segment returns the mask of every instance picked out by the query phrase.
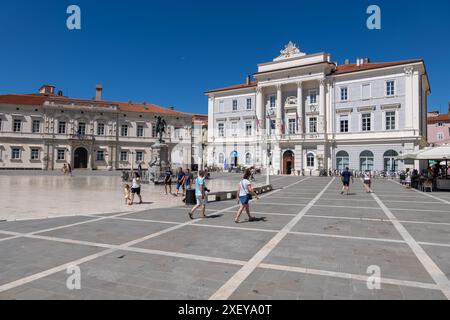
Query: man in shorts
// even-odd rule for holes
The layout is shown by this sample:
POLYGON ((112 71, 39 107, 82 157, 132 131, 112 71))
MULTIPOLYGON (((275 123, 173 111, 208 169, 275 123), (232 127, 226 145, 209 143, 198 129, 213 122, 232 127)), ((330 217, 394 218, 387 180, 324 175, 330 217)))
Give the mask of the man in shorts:
POLYGON ((349 194, 350 179, 351 179, 353 184, 353 174, 350 172, 348 166, 341 174, 342 184, 343 182, 343 188, 341 192, 341 195, 345 194, 343 193, 346 192, 348 196, 349 194))
POLYGON ((202 207, 202 214, 205 219, 207 217, 205 211, 206 211, 207 195, 207 190, 204 177, 205 176, 205 172, 204 171, 200 171, 198 176, 195 181, 196 190, 195 195, 196 193, 196 198, 197 204, 192 209, 189 213, 190 220, 191 219, 193 219, 193 215, 198 208, 202 207))

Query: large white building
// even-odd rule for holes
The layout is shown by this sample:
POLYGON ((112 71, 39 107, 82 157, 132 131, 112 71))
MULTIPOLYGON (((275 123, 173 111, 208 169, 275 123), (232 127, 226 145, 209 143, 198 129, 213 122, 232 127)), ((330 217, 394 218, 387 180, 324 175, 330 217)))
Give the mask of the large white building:
POLYGON ((147 103, 119 102, 102 100, 102 86, 97 86, 95 100, 85 100, 66 97, 60 92, 55 94, 55 86, 43 85, 38 94, 14 94, 0 95, 0 169, 18 169, 59 170, 66 163, 70 163, 73 168, 100 170, 116 170, 136 168, 141 163, 145 170, 154 160, 156 155, 152 154, 152 146, 157 140, 155 129, 156 116, 163 116, 168 126, 164 139, 169 147, 169 160, 174 168, 180 166, 189 167, 193 164, 200 164, 197 156, 193 157, 192 150, 196 144, 202 144, 193 138, 193 118, 202 119, 202 116, 181 112, 147 103))
POLYGON ((354 170, 398 170, 413 164, 394 161, 396 156, 416 150, 426 145, 427 129, 427 96, 431 91, 423 60, 411 60, 381 63, 374 63, 367 59, 357 59, 356 63, 347 62, 341 66, 333 62, 329 53, 303 54, 294 44, 289 43, 277 58, 270 62, 260 64, 252 82, 249 76, 245 84, 207 91, 209 132, 208 163, 220 166, 235 165, 265 167, 271 162, 271 169, 276 173, 288 174, 309 173, 317 174, 320 169, 331 170, 349 167, 354 170))

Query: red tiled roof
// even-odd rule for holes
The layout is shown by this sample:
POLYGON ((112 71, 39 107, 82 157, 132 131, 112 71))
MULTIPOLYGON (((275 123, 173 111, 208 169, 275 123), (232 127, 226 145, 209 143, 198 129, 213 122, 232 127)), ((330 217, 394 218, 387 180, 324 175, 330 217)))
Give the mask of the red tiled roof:
POLYGON ((341 74, 362 71, 376 69, 401 65, 413 63, 422 62, 422 60, 415 59, 417 60, 408 60, 392 62, 368 63, 364 63, 363 65, 359 66, 355 64, 341 65, 336 67, 334 74, 341 74))
POLYGON ((31 95, 13 94, 9 94, 5 95, 0 95, 0 104, 22 105, 28 105, 35 106, 42 105, 46 99, 46 97, 44 96, 31 95))
POLYGON ((433 124, 441 122, 449 122, 450 124, 450 116, 447 114, 441 114, 443 115, 436 116, 432 116, 427 119, 428 124, 433 124))
POLYGON ((165 108, 152 104, 144 104, 124 103, 121 102, 117 103, 119 106, 119 110, 128 112, 151 113, 163 114, 167 115, 180 116, 191 116, 190 114, 173 110, 165 108))
POLYGON ((231 90, 247 88, 255 87, 257 86, 257 82, 255 81, 253 81, 248 84, 247 83, 243 84, 235 85, 222 88, 211 90, 207 91, 206 93, 231 90))

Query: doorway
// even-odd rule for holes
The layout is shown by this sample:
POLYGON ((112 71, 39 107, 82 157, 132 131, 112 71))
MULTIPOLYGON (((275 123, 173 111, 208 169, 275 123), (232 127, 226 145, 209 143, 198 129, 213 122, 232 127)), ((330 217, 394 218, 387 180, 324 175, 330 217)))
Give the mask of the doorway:
POLYGON ((79 148, 77 148, 74 153, 74 168, 77 169, 87 169, 88 165, 88 153, 86 149, 81 147, 79 148))
POLYGON ((283 174, 287 175, 291 175, 294 171, 295 169, 295 160, 294 153, 291 151, 286 151, 283 156, 283 174))

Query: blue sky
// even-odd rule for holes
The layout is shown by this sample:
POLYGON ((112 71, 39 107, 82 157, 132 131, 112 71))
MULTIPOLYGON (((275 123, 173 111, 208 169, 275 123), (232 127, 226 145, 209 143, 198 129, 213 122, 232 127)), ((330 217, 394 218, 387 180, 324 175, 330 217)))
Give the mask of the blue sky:
POLYGON ((52 83, 71 97, 92 99, 97 82, 104 84, 104 98, 109 100, 147 102, 174 107, 178 110, 201 113, 207 113, 207 100, 203 93, 209 89, 245 82, 245 75, 256 72, 256 65, 274 58, 288 41, 296 42, 305 53, 325 52, 331 53, 333 60, 343 64, 345 58, 370 57, 372 61, 387 61, 420 58, 425 60, 432 88, 432 94, 429 99, 430 109, 446 110, 450 99, 450 83, 448 77, 450 73, 450 4, 449 0, 415 1, 369 1, 359 0, 325 1, 276 1, 254 0, 200 1, 76 0, 70 1, 52 0, 28 1, 2 1, 0 13, 0 36, 2 43, 0 54, 0 93, 34 93, 43 83, 52 83), (72 4, 80 5, 82 13, 82 31, 69 31, 66 27, 66 8, 72 4), (382 30, 368 30, 366 9, 371 3, 381 6, 382 30))

